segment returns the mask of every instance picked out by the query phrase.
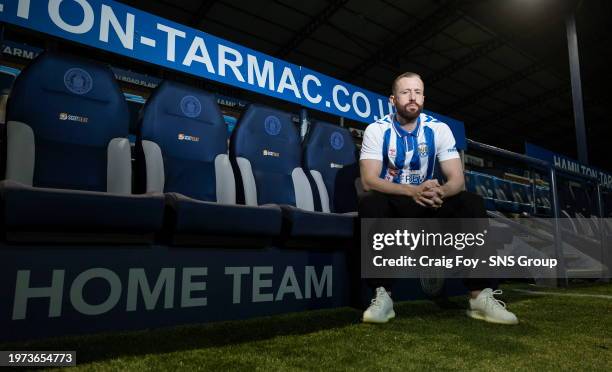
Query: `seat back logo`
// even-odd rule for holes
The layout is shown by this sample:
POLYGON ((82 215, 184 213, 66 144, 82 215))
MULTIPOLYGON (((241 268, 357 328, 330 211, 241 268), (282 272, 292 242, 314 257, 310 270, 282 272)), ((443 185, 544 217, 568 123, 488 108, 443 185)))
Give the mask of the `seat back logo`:
POLYGON ((264 121, 264 128, 267 134, 274 136, 278 135, 280 133, 282 125, 280 121, 276 116, 271 115, 267 117, 266 117, 264 121))
POLYGON ((200 140, 200 138, 196 136, 185 135, 184 133, 179 133, 178 136, 178 140, 180 141, 199 142, 200 140))
POLYGON ((196 97, 192 96, 186 96, 181 99, 180 106, 181 110, 185 116, 190 118, 194 118, 198 117, 201 113, 202 107, 200 101, 196 97))
POLYGON ((280 153, 272 151, 265 149, 262 152, 263 156, 280 157, 280 153))
POLYGON ((330 143, 333 149, 338 150, 342 149, 344 145, 344 139, 341 133, 336 131, 331 134, 330 139, 330 143))
POLYGON ((90 74, 86 71, 80 68, 70 68, 64 75, 64 83, 67 89, 71 92, 78 95, 82 95, 87 93, 92 90, 93 84, 93 80, 90 74))
POLYGON ((88 123, 89 118, 71 114, 65 112, 61 112, 60 114, 59 112, 59 120, 64 121, 72 121, 85 124, 88 123))

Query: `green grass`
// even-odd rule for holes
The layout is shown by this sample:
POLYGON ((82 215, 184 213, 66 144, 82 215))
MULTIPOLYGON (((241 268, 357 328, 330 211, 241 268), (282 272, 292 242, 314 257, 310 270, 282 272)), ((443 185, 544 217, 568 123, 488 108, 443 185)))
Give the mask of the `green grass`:
POLYGON ((362 312, 347 308, 307 312, 247 320, 167 329, 76 337, 0 346, 1 350, 77 350, 78 369, 90 371, 145 370, 286 370, 438 370, 445 371, 468 370, 491 371, 536 370, 540 371, 575 370, 605 371, 612 369, 612 299, 550 296, 533 296, 511 291, 516 288, 567 293, 585 293, 612 295, 612 285, 585 285, 553 290, 520 285, 504 286, 504 298, 522 322, 517 326, 500 326, 469 319, 464 315, 465 298, 454 298, 443 309, 429 300, 396 304, 397 318, 386 325, 369 325, 358 322, 362 312))

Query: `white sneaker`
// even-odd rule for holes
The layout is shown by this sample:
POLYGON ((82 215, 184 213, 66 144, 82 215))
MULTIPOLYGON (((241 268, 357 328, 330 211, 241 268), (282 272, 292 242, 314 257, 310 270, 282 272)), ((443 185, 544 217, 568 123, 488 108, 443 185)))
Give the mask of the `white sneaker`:
POLYGON ((497 290, 493 291, 490 287, 482 290, 476 299, 470 299, 469 301, 470 309, 466 311, 468 316, 475 319, 484 320, 492 323, 513 325, 519 322, 516 315, 506 309, 506 304, 502 301, 495 298, 494 295, 501 295, 503 290, 497 290))
POLYGON ((376 290, 376 296, 371 300, 371 304, 368 308, 363 314, 363 322, 370 323, 386 323, 391 319, 395 317, 395 313, 393 309, 393 302, 389 294, 384 287, 378 287, 376 290))

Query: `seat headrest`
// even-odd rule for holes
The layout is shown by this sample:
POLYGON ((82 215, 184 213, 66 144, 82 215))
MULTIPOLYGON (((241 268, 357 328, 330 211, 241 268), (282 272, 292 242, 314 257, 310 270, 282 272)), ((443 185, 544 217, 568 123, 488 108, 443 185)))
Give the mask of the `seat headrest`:
POLYGON ((166 154, 185 159, 204 161, 213 161, 217 154, 227 153, 227 129, 214 95, 196 88, 170 81, 163 81, 156 89, 145 105, 141 124, 141 139, 157 143, 166 154))
POLYGON ((111 71, 107 66, 88 60, 46 52, 34 60, 15 80, 7 108, 7 120, 24 122, 32 128, 37 138, 62 143, 96 146, 106 146, 111 138, 127 137, 129 116, 127 104, 111 71))
POLYGON ((256 104, 251 104, 239 120, 233 133, 230 143, 230 153, 232 157, 243 157, 249 159, 254 169, 261 169, 271 172, 289 174, 296 168, 301 166, 301 158, 300 137, 295 124, 292 121, 291 114, 289 113, 256 104))
POLYGON ((324 122, 313 122, 310 129, 310 132, 305 142, 304 157, 304 164, 307 169, 337 169, 342 167, 330 166, 330 162, 339 165, 346 165, 356 163, 355 148, 352 137, 348 130, 344 128, 324 122))
POLYGON ((357 210, 357 197, 354 185, 355 180, 358 176, 358 168, 355 151, 355 146, 350 132, 344 128, 324 122, 313 122, 308 136, 305 142, 303 164, 308 171, 315 170, 321 174, 329 196, 330 211, 341 213, 357 210))

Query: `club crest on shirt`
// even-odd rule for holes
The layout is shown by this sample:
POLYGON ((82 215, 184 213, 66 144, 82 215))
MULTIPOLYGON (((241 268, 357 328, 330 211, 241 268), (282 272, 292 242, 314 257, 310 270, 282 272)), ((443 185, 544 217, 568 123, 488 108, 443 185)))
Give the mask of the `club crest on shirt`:
POLYGON ((418 149, 417 147, 418 152, 421 157, 425 157, 428 155, 429 149, 427 143, 423 142, 419 144, 418 145, 418 149))

